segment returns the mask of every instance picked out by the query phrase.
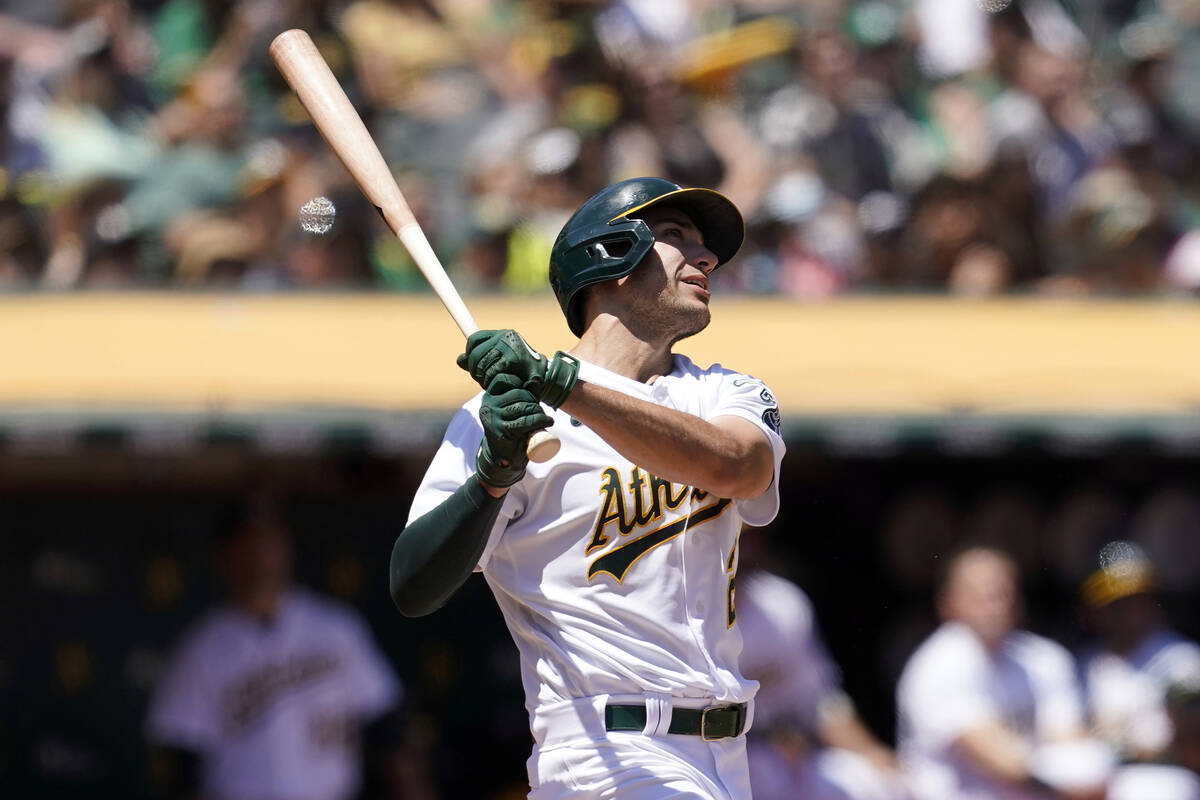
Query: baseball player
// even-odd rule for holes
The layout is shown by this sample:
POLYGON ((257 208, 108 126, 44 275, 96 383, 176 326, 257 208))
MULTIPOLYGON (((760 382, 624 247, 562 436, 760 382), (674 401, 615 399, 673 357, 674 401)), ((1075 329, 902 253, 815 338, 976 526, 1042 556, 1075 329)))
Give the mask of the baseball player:
POLYGON ((972 546, 950 558, 938 598, 938 611, 944 623, 919 646, 906 663, 897 687, 898 743, 902 763, 911 771, 912 793, 920 800, 1102 800, 1113 766, 1112 753, 1103 745, 1084 736, 1083 711, 1072 657, 1060 644, 1017 627, 1019 604, 1015 564, 1007 554, 991 548, 972 546))
POLYGON ((1086 704, 1094 732, 1115 747, 1126 761, 1157 761, 1171 743, 1173 733, 1165 701, 1167 690, 1174 684, 1200 681, 1200 646, 1169 627, 1159 601, 1154 565, 1139 547, 1126 541, 1107 544, 1103 552, 1114 554, 1084 581, 1081 593, 1085 617, 1097 641, 1081 657, 1086 704))
POLYGON ((402 751, 397 710, 403 690, 361 619, 347 608, 291 585, 292 545, 279 520, 245 511, 221 534, 220 561, 230 600, 206 615, 185 636, 156 689, 147 719, 148 736, 156 748, 155 793, 168 798, 211 798, 215 800, 350 800, 372 778, 372 796, 433 797, 427 775, 402 751))
POLYGON ((784 450, 776 401, 762 381, 714 365, 705 369, 672 352, 674 344, 710 323, 708 275, 735 254, 745 236, 742 218, 730 200, 708 189, 684 188, 658 178, 636 178, 610 186, 586 201, 566 223, 551 249, 550 282, 578 344, 547 359, 512 331, 484 331, 470 337, 459 362, 484 389, 454 417, 415 497, 408 525, 394 544, 391 562, 391 597, 406 616, 433 612, 478 568, 493 591, 521 655, 522 675, 535 746, 527 765, 532 798, 750 798, 744 735, 752 720, 755 683, 743 678, 737 667, 741 644, 734 600, 738 532, 743 522, 763 526, 778 508, 778 471, 784 450), (528 463, 524 446, 531 432, 549 427, 562 442, 560 454, 547 463, 528 463))

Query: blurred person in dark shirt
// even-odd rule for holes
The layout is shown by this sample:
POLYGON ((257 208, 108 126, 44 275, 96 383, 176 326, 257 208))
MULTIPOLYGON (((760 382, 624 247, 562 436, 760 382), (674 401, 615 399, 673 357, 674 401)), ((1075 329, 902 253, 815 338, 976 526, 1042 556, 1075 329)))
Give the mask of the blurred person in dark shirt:
POLYGON ((988 229, 990 223, 985 188, 977 181, 965 180, 942 175, 935 178, 920 190, 913 199, 910 219, 904 237, 900 285, 912 289, 934 290, 941 288, 953 288, 967 294, 993 294, 1003 291, 1010 285, 1014 268, 1011 257, 996 245, 988 229))

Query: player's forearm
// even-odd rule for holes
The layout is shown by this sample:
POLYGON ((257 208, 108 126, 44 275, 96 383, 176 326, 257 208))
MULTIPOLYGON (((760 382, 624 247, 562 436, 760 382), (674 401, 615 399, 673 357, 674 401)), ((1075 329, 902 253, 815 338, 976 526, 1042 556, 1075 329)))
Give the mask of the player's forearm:
POLYGON ((768 488, 773 477, 774 463, 768 439, 756 430, 742 436, 687 413, 664 407, 591 383, 580 381, 563 404, 562 409, 589 427, 626 458, 663 479, 695 487, 724 498, 736 499, 757 497, 768 488))
POLYGON ((407 617, 424 616, 440 608, 469 577, 479 560, 503 501, 491 495, 473 475, 467 482, 436 507, 409 524, 396 539, 391 555, 389 580, 391 597, 398 610, 407 617))
POLYGON ((993 777, 1014 785, 1026 784, 1031 778, 1029 767, 1029 749, 1019 737, 1008 729, 998 724, 989 724, 968 731, 957 738, 954 744, 956 750, 978 769, 993 777))
POLYGON ((896 769, 897 765, 894 753, 882 743, 868 730, 851 706, 847 706, 836 712, 823 716, 818 723, 821 741, 828 747, 841 748, 858 753, 883 769, 896 769))

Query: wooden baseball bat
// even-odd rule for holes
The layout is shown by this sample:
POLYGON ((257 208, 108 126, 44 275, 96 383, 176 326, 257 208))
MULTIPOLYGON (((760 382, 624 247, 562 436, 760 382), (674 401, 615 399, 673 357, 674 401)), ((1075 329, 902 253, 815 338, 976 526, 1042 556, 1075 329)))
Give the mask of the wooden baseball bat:
MULTIPOLYGON (((307 111, 320 134, 346 167, 365 196, 375 205, 390 228, 400 240, 463 334, 467 337, 479 329, 413 214, 392 173, 362 120, 308 34, 304 30, 292 29, 279 34, 271 43, 269 51, 274 62, 307 111)), ((527 453, 531 461, 545 462, 557 453, 561 442, 545 430, 533 433, 528 444, 527 453)))

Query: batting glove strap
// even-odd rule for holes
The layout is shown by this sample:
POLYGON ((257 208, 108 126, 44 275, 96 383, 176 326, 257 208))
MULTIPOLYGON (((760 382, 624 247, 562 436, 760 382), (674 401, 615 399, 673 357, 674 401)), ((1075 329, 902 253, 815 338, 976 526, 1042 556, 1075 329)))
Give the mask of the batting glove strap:
POLYGON ((520 481, 525 474, 527 461, 523 461, 518 464, 509 462, 493 454, 485 438, 481 443, 476 458, 476 473, 483 482, 493 487, 502 488, 510 487, 520 481))
POLYGON ((543 403, 555 409, 559 408, 573 389, 578 381, 579 367, 579 360, 573 356, 558 350, 548 364, 539 400, 543 403))

